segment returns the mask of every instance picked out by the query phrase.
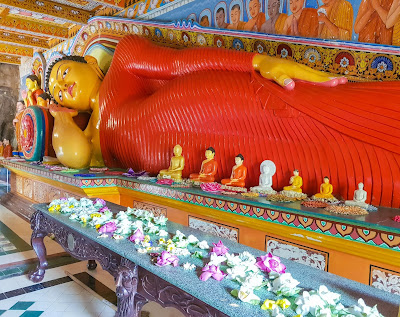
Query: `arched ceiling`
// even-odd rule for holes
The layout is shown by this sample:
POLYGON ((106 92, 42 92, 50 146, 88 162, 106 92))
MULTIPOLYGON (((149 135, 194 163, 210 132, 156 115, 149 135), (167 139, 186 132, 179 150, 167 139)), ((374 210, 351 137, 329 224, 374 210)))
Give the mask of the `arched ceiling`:
POLYGON ((0 63, 20 64, 20 56, 33 56, 34 51, 41 50, 47 50, 62 41, 74 36, 79 29, 92 17, 96 15, 113 15, 124 9, 126 5, 131 4, 133 0, 0 0, 0 63))

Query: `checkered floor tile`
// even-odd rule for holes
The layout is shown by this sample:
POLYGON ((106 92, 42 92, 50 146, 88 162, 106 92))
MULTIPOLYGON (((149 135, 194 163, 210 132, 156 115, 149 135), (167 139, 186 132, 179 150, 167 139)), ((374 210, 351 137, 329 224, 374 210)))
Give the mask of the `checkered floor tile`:
POLYGON ((32 310, 31 307, 36 303, 32 301, 18 301, 8 309, 4 310, 6 309, 0 310, 0 316, 3 317, 19 316, 22 317, 36 317, 40 316, 44 313, 43 309, 42 311, 38 310, 32 310))

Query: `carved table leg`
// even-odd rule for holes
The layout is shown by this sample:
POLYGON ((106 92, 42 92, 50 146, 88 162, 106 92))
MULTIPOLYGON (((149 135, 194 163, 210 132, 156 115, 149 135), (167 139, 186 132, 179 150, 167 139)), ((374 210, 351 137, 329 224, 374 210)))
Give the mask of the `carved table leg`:
POLYGON ((46 249, 43 241, 44 237, 44 235, 40 235, 36 237, 32 237, 31 242, 33 248, 38 257, 39 261, 39 263, 34 272, 30 272, 28 276, 30 280, 36 283, 40 282, 44 279, 45 270, 48 266, 48 263, 46 259, 46 249))
POLYGON ((95 260, 88 260, 88 262, 87 266, 88 270, 95 270, 97 268, 97 264, 95 260))
POLYGON ((140 312, 142 308, 147 301, 143 296, 137 293, 138 277, 138 269, 137 265, 124 258, 121 258, 121 263, 117 270, 116 281, 116 293, 118 300, 118 309, 116 315, 118 317, 140 317, 140 312))

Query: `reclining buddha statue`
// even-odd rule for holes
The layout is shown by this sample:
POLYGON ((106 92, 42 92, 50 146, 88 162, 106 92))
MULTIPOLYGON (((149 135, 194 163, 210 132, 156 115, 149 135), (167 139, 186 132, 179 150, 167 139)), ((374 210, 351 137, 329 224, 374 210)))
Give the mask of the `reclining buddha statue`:
POLYGON ((104 78, 95 61, 89 57, 68 57, 57 61, 49 67, 48 90, 62 107, 50 110, 55 118, 53 143, 58 159, 65 165, 75 168, 105 164, 110 167, 128 167, 156 174, 169 163, 169 151, 177 143, 185 146, 185 169, 182 176, 187 177, 200 166, 205 144, 212 144, 218 155, 217 162, 219 167, 214 179, 218 181, 230 170, 230 163, 239 151, 246 159, 248 170, 246 185, 253 186, 258 182, 258 165, 265 159, 276 161, 275 188, 282 188, 294 167, 301 169, 304 181, 303 192, 313 194, 319 189, 315 180, 327 175, 334 175, 334 186, 344 199, 352 196, 357 183, 362 181, 374 204, 400 207, 400 195, 394 195, 396 188, 400 188, 400 140, 396 134, 400 121, 400 113, 397 101, 400 90, 400 83, 357 83, 338 85, 347 81, 290 61, 247 52, 209 48, 191 48, 179 50, 157 46, 146 39, 136 36, 126 36, 117 45, 111 66, 104 78), (93 112, 86 131, 80 131, 71 118, 80 110, 93 112), (313 85, 302 82, 295 83, 293 79, 318 83, 313 85))

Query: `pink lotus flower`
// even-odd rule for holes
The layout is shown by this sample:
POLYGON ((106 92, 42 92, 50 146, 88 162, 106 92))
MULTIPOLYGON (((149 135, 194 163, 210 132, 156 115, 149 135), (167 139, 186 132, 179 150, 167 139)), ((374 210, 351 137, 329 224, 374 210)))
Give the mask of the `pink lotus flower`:
POLYGON ((219 241, 217 244, 213 243, 214 247, 212 248, 211 253, 213 252, 218 256, 224 255, 230 250, 221 242, 223 241, 219 241))
POLYGON ((155 183, 163 185, 172 185, 174 181, 172 180, 174 179, 160 179, 155 183))
POLYGON ((228 274, 223 273, 218 266, 214 265, 206 265, 202 270, 203 273, 200 276, 200 280, 202 281, 206 281, 211 277, 218 281, 220 281, 228 274))
POLYGON ((266 254, 268 255, 262 256, 257 258, 256 266, 257 266, 263 271, 270 273, 271 271, 276 273, 281 274, 285 273, 286 267, 282 262, 281 264, 280 258, 276 256, 274 256, 270 253, 266 254))
POLYGON ((103 234, 106 233, 115 233, 113 232, 117 230, 117 227, 115 223, 113 222, 109 222, 105 224, 99 229, 99 233, 103 234))
POLYGON ((99 213, 103 213, 107 211, 110 211, 110 209, 106 206, 103 207, 98 210, 99 213))
POLYGON ((179 260, 177 256, 173 255, 166 251, 163 251, 159 257, 157 258, 157 262, 154 264, 161 267, 172 264, 174 267, 178 266, 178 264, 179 260))
POLYGON ((203 191, 210 192, 219 192, 221 189, 221 184, 219 184, 215 182, 211 183, 201 183, 200 186, 203 191))
POLYGON ((396 222, 400 222, 400 215, 397 215, 393 217, 393 220, 396 222))
POLYGON ((138 227, 134 233, 134 234, 129 237, 129 240, 132 242, 136 243, 140 242, 144 240, 144 235, 142 231, 138 227))
POLYGON ((106 202, 102 199, 98 198, 97 197, 94 203, 94 204, 98 205, 96 204, 101 205, 104 206, 102 207, 106 206, 106 202))

